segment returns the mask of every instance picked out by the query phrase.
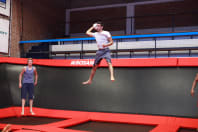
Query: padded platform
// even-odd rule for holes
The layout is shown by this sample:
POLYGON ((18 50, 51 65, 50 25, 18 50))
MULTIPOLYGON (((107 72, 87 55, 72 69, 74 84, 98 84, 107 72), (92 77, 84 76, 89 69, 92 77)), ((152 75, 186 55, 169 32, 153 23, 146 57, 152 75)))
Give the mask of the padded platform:
MULTIPOLYGON (((62 119, 55 122, 47 123, 46 124, 34 125, 12 124, 12 127, 11 127, 14 132, 28 132, 33 131, 54 132, 87 132, 90 130, 74 130, 70 128, 74 126, 92 121, 93 122, 97 122, 97 124, 101 124, 101 122, 106 123, 119 123, 131 125, 143 125, 153 127, 154 125, 154 128, 147 131, 152 132, 189 132, 194 131, 198 126, 198 119, 186 118, 173 117, 163 116, 141 115, 135 114, 126 114, 110 113, 90 112, 76 111, 58 110, 46 109, 38 108, 34 108, 36 115, 35 115, 30 118, 35 117, 40 117, 51 118, 62 119)), ((0 109, 0 113, 4 113, 0 115, 0 122, 6 118, 15 117, 21 117, 20 114, 21 108, 19 107, 8 107, 10 108, 6 108, 0 109)), ((1 123, 0 125, 0 129, 3 129, 7 123, 7 121, 5 125, 5 123, 1 123)), ((30 113, 25 113, 25 116, 31 116, 30 113)), ((28 108, 26 107, 25 111, 28 111, 28 108)), ((107 127, 109 127, 108 124, 107 127)), ((24 117, 27 118, 29 117, 24 117)))

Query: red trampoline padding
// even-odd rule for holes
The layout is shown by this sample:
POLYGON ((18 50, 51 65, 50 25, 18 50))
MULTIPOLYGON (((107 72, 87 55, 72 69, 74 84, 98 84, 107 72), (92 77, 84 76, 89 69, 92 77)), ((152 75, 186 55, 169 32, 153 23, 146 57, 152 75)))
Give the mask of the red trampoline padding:
POLYGON ((15 109, 11 108, 2 108, 4 109, 0 109, 0 114, 1 112, 0 117, 1 118, 6 118, 16 116, 16 112, 15 109))
POLYGON ((14 131, 17 132, 35 132, 35 130, 16 130, 18 131, 14 131))
POLYGON ((179 127, 177 126, 174 127, 172 126, 173 127, 169 126, 168 128, 166 124, 162 125, 160 125, 155 128, 149 132, 177 132, 179 127))
POLYGON ((181 66, 198 66, 198 58, 180 58, 178 61, 178 65, 181 66))
POLYGON ((47 126, 41 126, 27 127, 20 129, 22 130, 18 130, 15 132, 33 132, 31 131, 37 132, 35 131, 39 132, 37 131, 46 132, 89 132, 87 131, 82 131, 76 130, 66 129, 58 128, 49 126, 45 125, 47 126))
MULTIPOLYGON (((112 59, 112 63, 114 67, 171 67, 169 66, 173 67, 177 66, 178 59, 176 58, 146 58, 141 59, 112 59)), ((64 67, 92 67, 94 62, 94 59, 67 59, 63 60, 49 59, 33 59, 34 66, 35 65, 49 66, 64 67)), ((16 58, 0 57, 0 63, 4 63, 19 64, 27 64, 27 58, 16 58)), ((102 67, 106 67, 108 66, 105 60, 102 60, 102 61, 99 66, 102 67)))
MULTIPOLYGON (((112 59, 112 63, 114 67, 167 67, 186 66, 198 66, 198 58, 134 58, 130 58, 128 59, 112 59)), ((34 63, 34 65, 48 66, 65 67, 92 67, 93 63, 94 63, 94 59, 67 59, 63 60, 49 59, 33 59, 34 63)), ((0 57, 0 63, 20 64, 27 64, 27 58, 20 58, 4 57, 0 57)), ((99 65, 102 67, 107 67, 107 64, 105 60, 102 60, 101 64, 99 65)))
MULTIPOLYGON (((56 122, 42 125, 33 125, 35 126, 27 125, 12 125, 12 130, 14 130, 17 132, 28 132, 37 130, 45 132, 83 132, 83 131, 67 129, 62 129, 68 127, 73 126, 90 121, 105 122, 121 123, 130 124, 149 125, 156 126, 155 128, 150 131, 151 132, 176 132, 181 128, 186 128, 193 129, 198 128, 198 119, 184 118, 173 117, 163 116, 141 115, 133 114, 125 114, 111 113, 91 112, 75 111, 59 110, 55 110, 38 108, 34 108, 35 113, 34 117, 41 117, 58 118, 67 119, 65 120, 56 122)), ((19 107, 10 107, 8 108, 0 109, 1 117, 1 118, 5 118, 13 116, 19 116, 18 112, 20 113, 21 108, 19 107)), ((0 128, 2 129, 6 124, 0 124, 0 128)), ((30 116, 27 112, 26 116, 30 116)), ((26 109, 28 109, 27 106, 26 109)))
POLYGON ((51 123, 50 126, 59 127, 64 127, 62 126, 67 127, 69 127, 80 124, 90 121, 90 118, 89 120, 87 116, 87 120, 86 118, 81 118, 71 119, 67 120, 54 123, 51 123))

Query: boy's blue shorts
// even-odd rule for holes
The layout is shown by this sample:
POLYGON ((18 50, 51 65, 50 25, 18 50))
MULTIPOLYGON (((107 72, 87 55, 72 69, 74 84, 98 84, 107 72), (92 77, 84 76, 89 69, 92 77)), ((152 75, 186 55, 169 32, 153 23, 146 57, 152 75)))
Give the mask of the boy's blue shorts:
POLYGON ((32 83, 25 83, 22 85, 21 92, 21 97, 22 99, 26 99, 27 94, 28 94, 28 98, 31 99, 35 98, 34 97, 34 84, 32 83))

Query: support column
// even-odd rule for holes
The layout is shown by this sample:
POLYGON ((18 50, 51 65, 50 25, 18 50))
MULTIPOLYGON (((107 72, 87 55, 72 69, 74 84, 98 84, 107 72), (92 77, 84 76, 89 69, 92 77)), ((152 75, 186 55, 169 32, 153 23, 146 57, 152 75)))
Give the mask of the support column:
POLYGON ((127 14, 126 27, 126 34, 133 34, 135 29, 135 24, 134 26, 135 22, 135 19, 133 18, 131 21, 131 17, 134 17, 135 16, 135 5, 131 4, 127 4, 126 11, 127 9, 127 13, 125 14, 127 14))
POLYGON ((70 11, 68 10, 66 10, 66 17, 65 30, 65 35, 68 36, 69 36, 70 32, 70 11))

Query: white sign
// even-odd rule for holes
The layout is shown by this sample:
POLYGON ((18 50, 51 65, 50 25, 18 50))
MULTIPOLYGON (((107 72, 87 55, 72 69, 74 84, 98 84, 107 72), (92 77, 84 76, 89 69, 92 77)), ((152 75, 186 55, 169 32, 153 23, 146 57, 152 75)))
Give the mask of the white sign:
POLYGON ((74 60, 76 61, 71 61, 71 65, 85 66, 92 66, 94 63, 94 61, 88 60, 74 60))
POLYGON ((6 16, 10 16, 10 0, 0 0, 0 14, 6 16))
POLYGON ((8 49, 9 35, 9 20, 8 20, 1 18, 0 19, 0 52, 3 53, 8 53, 8 49))

